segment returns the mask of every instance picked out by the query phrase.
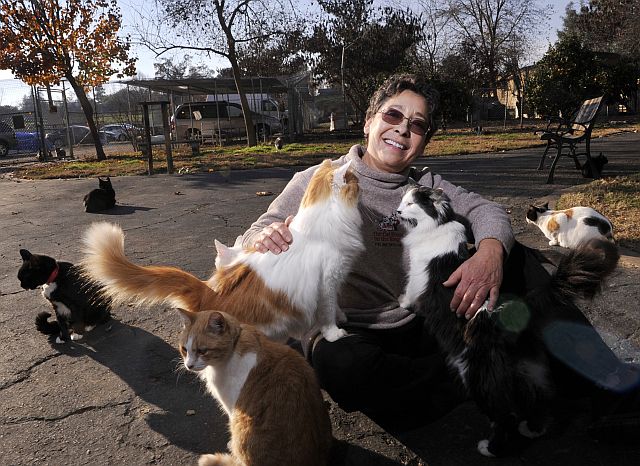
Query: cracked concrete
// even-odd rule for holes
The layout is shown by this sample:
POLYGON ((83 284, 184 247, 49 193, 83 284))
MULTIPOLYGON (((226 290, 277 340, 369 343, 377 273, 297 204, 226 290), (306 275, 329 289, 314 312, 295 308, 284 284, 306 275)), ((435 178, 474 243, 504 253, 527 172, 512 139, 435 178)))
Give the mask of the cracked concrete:
MULTIPOLYGON (((138 263, 175 265, 206 279, 212 271, 215 253, 213 238, 230 245, 266 208, 274 196, 255 196, 260 191, 280 192, 295 170, 289 169, 267 169, 219 174, 113 178, 119 206, 106 214, 84 214, 81 198, 98 184, 94 179, 27 181, 0 179, 0 315, 0 340, 4 343, 0 358, 0 432, 2 465, 94 465, 193 464, 200 453, 226 450, 226 419, 194 376, 179 370, 179 356, 174 346, 180 321, 172 310, 159 306, 144 308, 117 307, 113 323, 98 328, 80 341, 64 345, 51 344, 34 327, 36 313, 51 310, 38 290, 21 291, 16 275, 20 263, 19 248, 73 262, 81 260, 81 235, 92 221, 105 220, 120 223, 126 234, 126 253, 138 263)), ((336 465, 472 465, 497 464, 475 453, 475 443, 487 430, 487 423, 471 403, 466 403, 438 422, 398 436, 403 443, 358 413, 347 413, 330 403, 334 434, 340 441, 336 465)), ((557 185, 545 185, 545 173, 536 172, 540 149, 419 160, 449 180, 500 202, 509 210, 516 235, 523 243, 557 253, 548 247, 540 231, 524 223, 524 214, 529 203, 555 198, 562 189, 588 181, 578 177, 570 161, 560 164, 556 172, 557 185)), ((636 310, 640 287, 640 261, 628 254, 602 297, 584 306, 585 312, 617 353, 625 360, 639 362, 640 318, 636 310)), ((585 434, 585 419, 571 419, 534 443, 520 457, 496 461, 503 465, 635 465, 640 449, 594 443, 585 434)), ((640 173, 640 160, 633 151, 640 142, 639 134, 627 134, 593 141, 593 151, 603 151, 609 159, 606 174, 640 173)))

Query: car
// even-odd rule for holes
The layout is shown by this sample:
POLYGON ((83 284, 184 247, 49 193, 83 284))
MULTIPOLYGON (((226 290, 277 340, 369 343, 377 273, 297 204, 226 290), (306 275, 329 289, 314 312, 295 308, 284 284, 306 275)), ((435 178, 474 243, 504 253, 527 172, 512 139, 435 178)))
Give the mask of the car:
MULTIPOLYGON (((72 138, 73 145, 82 144, 92 144, 94 143, 89 126, 75 125, 71 125, 69 128, 72 138)), ((67 129, 63 127, 49 131, 45 137, 47 141, 51 143, 54 147, 58 148, 69 145, 68 142, 67 129)), ((102 144, 106 144, 117 139, 116 133, 100 130, 99 133, 100 140, 102 144)))
MULTIPOLYGON (((23 152, 38 152, 42 144, 40 137, 40 133, 31 131, 18 131, 15 133, 18 141, 17 150, 23 152)), ((48 150, 53 150, 53 144, 49 141, 45 139, 45 143, 48 150)))
MULTIPOLYGON (((217 139, 219 134, 223 138, 241 137, 246 136, 246 131, 242 109, 239 104, 225 101, 208 101, 204 102, 192 102, 179 105, 171 119, 172 129, 177 140, 203 139, 217 139)), ((276 118, 251 111, 251 115, 258 140, 282 131, 281 122, 276 118)))
POLYGON ((3 121, 0 121, 0 158, 8 155, 10 149, 15 149, 18 145, 18 141, 14 130, 11 125, 3 121))
POLYGON ((142 133, 141 129, 129 123, 121 123, 119 124, 111 124, 103 125, 100 130, 104 131, 109 132, 114 134, 115 140, 120 141, 125 141, 134 139, 134 137, 142 133))

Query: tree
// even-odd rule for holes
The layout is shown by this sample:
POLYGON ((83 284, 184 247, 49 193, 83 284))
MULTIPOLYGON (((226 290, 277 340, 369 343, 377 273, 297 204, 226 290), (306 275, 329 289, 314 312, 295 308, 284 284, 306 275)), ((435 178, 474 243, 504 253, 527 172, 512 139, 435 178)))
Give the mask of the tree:
POLYGON ((459 37, 459 42, 465 42, 469 54, 471 53, 476 64, 478 74, 481 79, 481 87, 496 90, 499 76, 507 71, 506 65, 510 60, 513 64, 513 52, 519 54, 527 48, 527 38, 532 37, 545 23, 547 16, 544 9, 537 6, 538 0, 448 0, 448 13, 452 20, 452 24, 459 37))
POLYGON ((640 15, 640 0, 592 0, 581 6, 578 12, 574 9, 573 4, 569 4, 566 11, 563 28, 558 36, 571 35, 576 37, 592 50, 616 53, 633 59, 640 63, 640 23, 638 19, 640 15))
POLYGON ((206 65, 202 64, 197 65, 192 63, 192 57, 188 54, 183 56, 182 60, 176 62, 174 59, 168 58, 162 58, 157 62, 154 63, 155 73, 155 79, 171 79, 194 78, 202 78, 213 77, 215 73, 214 71, 209 69, 206 65))
POLYGON ((278 0, 161 0, 165 16, 161 21, 176 32, 170 37, 166 34, 159 34, 155 37, 147 37, 144 42, 159 54, 178 49, 199 51, 219 55, 228 59, 243 111, 246 131, 249 146, 256 146, 256 136, 246 95, 241 82, 243 74, 240 64, 241 54, 245 46, 257 40, 265 39, 284 34, 291 25, 297 25, 296 21, 290 21, 287 15, 292 10, 284 5, 280 5, 278 0))
POLYGON ((93 109, 86 94, 86 89, 105 82, 117 72, 119 77, 135 74, 135 59, 129 57, 130 42, 128 38, 122 39, 117 36, 121 26, 121 15, 116 0, 0 0, 0 69, 11 69, 14 75, 31 85, 47 85, 58 84, 62 78, 66 78, 77 96, 85 115, 95 143, 97 158, 102 161, 105 157, 93 116, 93 109))
POLYGON ((422 39, 422 23, 413 13, 386 7, 373 8, 373 0, 318 0, 325 17, 313 26, 313 31, 307 42, 307 52, 311 55, 315 78, 320 81, 337 86, 344 85, 346 95, 360 114, 365 114, 369 98, 384 79, 396 72, 410 69, 409 51, 422 39))
POLYGON ((627 101, 631 99, 635 90, 636 71, 632 63, 618 56, 593 52, 589 49, 575 36, 563 36, 543 57, 537 64, 527 93, 529 102, 540 114, 556 114, 560 112, 564 116, 568 116, 583 100, 605 94, 609 101, 627 101))

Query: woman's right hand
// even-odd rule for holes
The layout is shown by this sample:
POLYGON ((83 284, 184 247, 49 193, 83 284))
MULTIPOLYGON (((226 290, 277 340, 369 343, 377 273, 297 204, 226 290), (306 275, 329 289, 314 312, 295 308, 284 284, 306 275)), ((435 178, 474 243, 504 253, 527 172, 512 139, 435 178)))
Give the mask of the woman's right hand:
POLYGON ((294 217, 289 215, 284 222, 275 222, 265 228, 258 234, 254 243, 254 247, 258 252, 265 253, 270 250, 273 254, 280 254, 280 253, 288 250, 289 246, 293 239, 290 230, 288 228, 294 217))

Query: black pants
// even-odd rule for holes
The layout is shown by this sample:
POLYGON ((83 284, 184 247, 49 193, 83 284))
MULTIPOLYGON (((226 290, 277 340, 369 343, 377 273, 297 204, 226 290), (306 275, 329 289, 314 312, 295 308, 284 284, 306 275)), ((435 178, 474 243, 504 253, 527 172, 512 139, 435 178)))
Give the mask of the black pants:
POLYGON ((404 430, 422 425, 443 416, 464 399, 463 391, 446 366, 443 355, 439 351, 435 342, 423 329, 422 319, 417 318, 399 329, 371 330, 364 329, 352 330, 350 335, 332 343, 320 339, 313 350, 311 360, 322 387, 346 411, 361 411, 387 430, 404 430))

